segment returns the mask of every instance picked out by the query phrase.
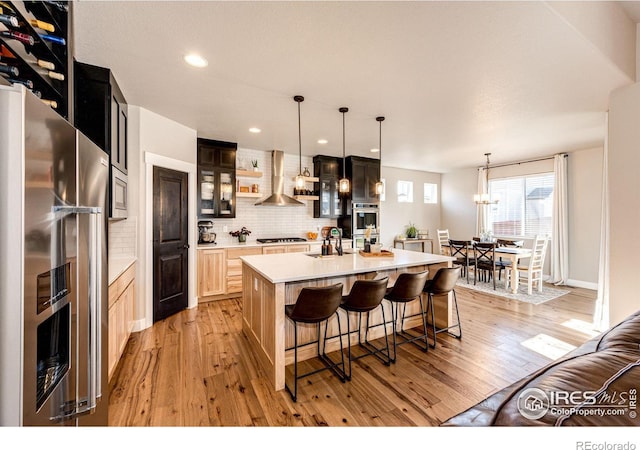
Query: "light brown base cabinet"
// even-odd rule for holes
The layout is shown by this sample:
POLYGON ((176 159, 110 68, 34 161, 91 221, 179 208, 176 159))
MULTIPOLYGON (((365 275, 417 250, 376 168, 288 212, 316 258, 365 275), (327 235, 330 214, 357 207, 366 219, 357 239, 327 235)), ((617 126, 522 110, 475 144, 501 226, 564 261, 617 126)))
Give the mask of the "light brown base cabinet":
POLYGON ((206 297, 225 293, 225 280, 223 268, 224 267, 226 258, 224 249, 208 249, 198 251, 198 297, 206 297))
POLYGON ((109 332, 108 365, 108 377, 110 381, 129 339, 133 325, 133 313, 135 298, 135 262, 109 286, 109 309, 108 318, 109 324, 108 328, 109 332))
POLYGON ((310 252, 310 244, 298 244, 294 245, 259 246, 221 249, 198 249, 198 268, 197 272, 198 298, 199 302, 204 302, 238 296, 242 293, 242 265, 241 256, 279 253, 310 252))

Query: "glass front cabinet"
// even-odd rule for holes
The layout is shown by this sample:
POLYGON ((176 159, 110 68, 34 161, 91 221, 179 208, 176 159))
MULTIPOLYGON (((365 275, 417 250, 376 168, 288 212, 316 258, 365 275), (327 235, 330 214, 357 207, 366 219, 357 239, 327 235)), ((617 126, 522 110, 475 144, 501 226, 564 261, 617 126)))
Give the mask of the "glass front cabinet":
POLYGON ((342 214, 342 198, 339 193, 338 183, 342 172, 342 159, 340 158, 318 155, 313 158, 314 164, 314 176, 320 178, 315 189, 319 196, 319 200, 314 200, 314 218, 339 218, 342 214))
POLYGON ((198 138, 197 158, 198 194, 198 218, 235 218, 235 167, 237 144, 228 142, 198 138))

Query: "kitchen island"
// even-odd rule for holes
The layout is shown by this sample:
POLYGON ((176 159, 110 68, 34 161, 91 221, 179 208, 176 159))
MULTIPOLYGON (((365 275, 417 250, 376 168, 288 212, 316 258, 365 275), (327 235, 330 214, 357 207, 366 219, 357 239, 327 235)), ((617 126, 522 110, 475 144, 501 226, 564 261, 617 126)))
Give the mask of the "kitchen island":
MULTIPOLYGON (((299 293, 303 287, 332 285, 338 283, 343 283, 343 294, 347 294, 356 280, 374 276, 388 276, 391 287, 400 273, 428 270, 431 279, 440 267, 450 267, 453 257, 395 249, 391 257, 365 257, 356 252, 326 257, 321 257, 316 253, 300 253, 242 256, 242 288, 243 330, 275 389, 280 390, 284 388, 285 366, 293 362, 293 350, 285 351, 293 345, 293 324, 285 318, 284 305, 295 303, 299 293)), ((436 326, 445 327, 452 324, 451 296, 444 296, 435 300, 436 326)), ((298 342, 309 342, 316 338, 316 329, 314 325, 298 324, 298 342)), ((316 356, 316 345, 299 348, 298 355, 299 361, 316 356)), ((328 336, 338 335, 336 316, 329 320, 328 336)), ((339 349, 339 339, 335 337, 327 341, 327 353, 339 349)), ((385 330, 380 325, 369 332, 370 339, 382 337, 385 330)), ((407 316, 420 310, 418 301, 407 304, 407 316)), ((382 323, 382 316, 379 308, 371 314, 371 323, 382 323)), ((405 329, 422 323, 418 316, 405 321, 405 329)), ((356 327, 356 315, 351 315, 352 329, 356 327)), ((351 344, 357 343, 357 334, 351 335, 351 344)), ((388 301, 382 304, 390 313, 388 301)), ((391 334, 391 323, 387 327, 387 332, 391 334)), ((346 322, 341 318, 344 332, 346 322)))

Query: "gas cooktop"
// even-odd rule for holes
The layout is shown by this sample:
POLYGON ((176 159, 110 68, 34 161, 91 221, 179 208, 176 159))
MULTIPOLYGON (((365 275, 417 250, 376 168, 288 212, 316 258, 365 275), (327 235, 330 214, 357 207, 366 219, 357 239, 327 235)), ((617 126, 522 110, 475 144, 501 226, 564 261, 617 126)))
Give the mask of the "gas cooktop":
POLYGON ((260 238, 256 239, 257 242, 264 243, 271 243, 292 242, 306 242, 307 240, 303 238, 295 237, 285 237, 283 238, 260 238))

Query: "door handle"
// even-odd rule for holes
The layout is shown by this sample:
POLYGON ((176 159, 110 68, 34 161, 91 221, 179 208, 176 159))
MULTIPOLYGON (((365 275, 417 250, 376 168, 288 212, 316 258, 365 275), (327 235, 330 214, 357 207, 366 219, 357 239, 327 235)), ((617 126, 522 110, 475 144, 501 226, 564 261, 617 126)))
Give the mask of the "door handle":
POLYGON ((178 250, 183 249, 188 249, 190 248, 189 244, 185 244, 181 246, 178 246, 177 248, 178 250))

